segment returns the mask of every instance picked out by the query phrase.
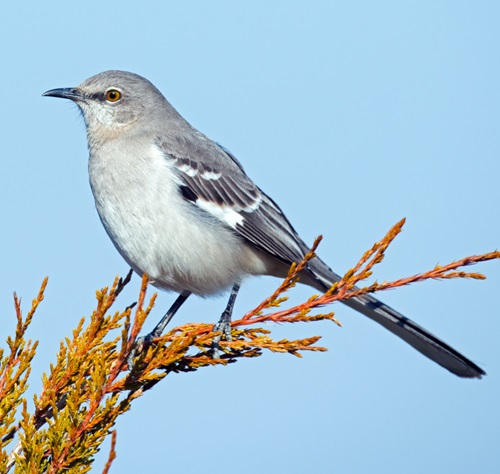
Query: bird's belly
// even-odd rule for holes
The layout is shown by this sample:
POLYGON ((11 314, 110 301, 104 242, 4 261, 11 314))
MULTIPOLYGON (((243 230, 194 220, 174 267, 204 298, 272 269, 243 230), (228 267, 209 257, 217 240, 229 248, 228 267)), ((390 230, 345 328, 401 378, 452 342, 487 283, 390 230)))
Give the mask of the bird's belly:
POLYGON ((136 215, 122 216, 113 215, 109 216, 105 213, 100 213, 104 225, 115 246, 123 257, 138 274, 147 274, 153 284, 159 288, 178 292, 187 291, 202 295, 217 293, 224 290, 245 274, 247 248, 228 230, 188 215, 184 217, 163 215, 156 219, 144 218, 138 219, 136 215))
POLYGON ((211 217, 189 207, 189 203, 183 201, 162 205, 156 201, 152 202, 147 206, 141 206, 130 201, 126 203, 119 199, 107 197, 104 201, 96 198, 96 206, 102 222, 108 234, 118 251, 131 267, 140 275, 147 274, 152 284, 159 288, 176 292, 187 291, 200 295, 208 295, 222 292, 248 274, 260 274, 267 273, 263 263, 256 252, 242 241, 234 232, 211 217))

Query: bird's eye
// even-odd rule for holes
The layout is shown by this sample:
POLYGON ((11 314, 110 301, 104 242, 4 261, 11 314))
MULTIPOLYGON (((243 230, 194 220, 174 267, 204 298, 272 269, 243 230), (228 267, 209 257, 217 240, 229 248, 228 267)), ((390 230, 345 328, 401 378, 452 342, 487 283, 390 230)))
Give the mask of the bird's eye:
POLYGON ((117 90, 113 89, 106 91, 106 97, 107 101, 112 102, 116 102, 121 99, 121 92, 117 90))

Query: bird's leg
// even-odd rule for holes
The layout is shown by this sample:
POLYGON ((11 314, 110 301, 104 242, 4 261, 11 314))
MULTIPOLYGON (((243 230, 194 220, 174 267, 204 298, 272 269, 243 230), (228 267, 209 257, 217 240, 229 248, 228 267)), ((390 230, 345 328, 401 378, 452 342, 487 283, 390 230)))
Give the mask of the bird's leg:
POLYGON ((191 294, 190 292, 184 291, 179 295, 167 312, 164 316, 159 322, 153 330, 145 337, 151 340, 161 336, 164 330, 172 318, 178 310, 191 294))
POLYGON ((234 304, 238 293, 240 288, 240 280, 233 285, 227 305, 218 322, 214 325, 213 330, 215 332, 221 332, 221 335, 217 336, 213 339, 212 347, 214 358, 219 358, 219 343, 221 339, 222 335, 224 335, 226 340, 231 341, 231 320, 234 304))
POLYGON ((180 294, 166 313, 153 330, 145 336, 139 337, 135 345, 127 359, 128 364, 130 369, 133 365, 133 361, 137 351, 137 348, 143 346, 147 347, 152 344, 153 339, 161 336, 164 330, 174 315, 191 294, 190 292, 185 291, 180 294))

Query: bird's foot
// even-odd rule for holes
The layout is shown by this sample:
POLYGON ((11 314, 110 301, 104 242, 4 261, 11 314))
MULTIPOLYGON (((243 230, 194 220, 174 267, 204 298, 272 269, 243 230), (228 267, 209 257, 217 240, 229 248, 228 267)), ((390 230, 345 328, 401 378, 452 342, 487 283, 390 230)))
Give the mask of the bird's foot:
POLYGON ((213 326, 213 332, 219 332, 222 333, 214 337, 212 344, 212 353, 214 359, 220 359, 220 348, 219 343, 223 336, 225 340, 230 341, 232 340, 231 329, 231 314, 225 311, 222 315, 218 323, 213 326))
POLYGON ((148 349, 152 345, 154 337, 154 331, 144 336, 140 336, 136 341, 132 349, 127 358, 127 364, 130 370, 132 370, 134 366, 134 360, 137 355, 138 351, 141 352, 148 349))

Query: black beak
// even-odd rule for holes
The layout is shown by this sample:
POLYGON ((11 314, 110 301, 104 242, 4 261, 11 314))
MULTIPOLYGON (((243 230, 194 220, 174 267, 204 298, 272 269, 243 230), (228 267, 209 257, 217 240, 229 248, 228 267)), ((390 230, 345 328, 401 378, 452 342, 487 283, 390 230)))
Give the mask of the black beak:
POLYGON ((78 88, 59 88, 57 89, 53 89, 45 92, 42 96, 55 97, 69 99, 74 101, 83 100, 83 95, 78 88))

